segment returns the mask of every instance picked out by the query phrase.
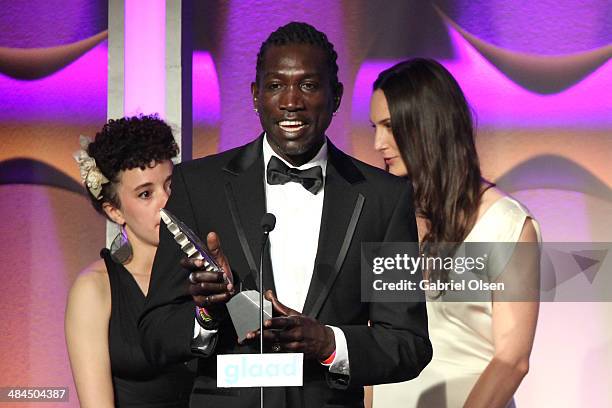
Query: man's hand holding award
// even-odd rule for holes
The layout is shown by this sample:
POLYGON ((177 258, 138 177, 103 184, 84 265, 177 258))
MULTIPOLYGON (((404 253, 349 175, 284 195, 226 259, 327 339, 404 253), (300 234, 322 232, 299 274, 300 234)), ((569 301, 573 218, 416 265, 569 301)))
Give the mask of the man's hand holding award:
POLYGON ((333 331, 315 320, 299 313, 281 304, 271 291, 267 291, 265 300, 256 290, 236 291, 229 263, 222 250, 219 238, 215 232, 208 233, 205 245, 190 228, 179 220, 168 211, 162 209, 162 219, 187 257, 181 261, 181 266, 189 271, 189 293, 196 304, 196 319, 205 330, 218 330, 218 320, 223 318, 227 310, 232 320, 239 342, 246 343, 256 342, 259 337, 262 345, 260 354, 245 354, 217 355, 217 387, 228 387, 303 386, 303 357, 322 360, 332 354, 335 347, 333 331), (263 349, 273 351, 276 354, 263 354, 263 349), (263 316, 260 310, 261 299, 264 305, 263 316), (263 326, 263 336, 259 328, 263 326))

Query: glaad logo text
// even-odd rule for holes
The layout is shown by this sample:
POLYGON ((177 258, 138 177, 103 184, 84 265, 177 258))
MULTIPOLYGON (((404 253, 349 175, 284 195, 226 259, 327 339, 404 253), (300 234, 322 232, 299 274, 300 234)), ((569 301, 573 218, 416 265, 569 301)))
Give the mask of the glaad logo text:
POLYGON ((225 366, 225 373, 227 384, 234 384, 239 380, 244 380, 248 378, 266 377, 270 379, 276 378, 280 378, 288 376, 295 376, 299 368, 297 363, 295 360, 288 362, 276 363, 267 362, 267 363, 251 361, 247 356, 243 356, 238 364, 233 364, 225 366))

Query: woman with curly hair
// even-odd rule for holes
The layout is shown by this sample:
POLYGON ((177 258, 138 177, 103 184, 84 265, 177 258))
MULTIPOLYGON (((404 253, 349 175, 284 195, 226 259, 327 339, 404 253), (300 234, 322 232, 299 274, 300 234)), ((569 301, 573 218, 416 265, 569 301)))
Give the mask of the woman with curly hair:
POLYGON ((126 257, 125 248, 113 254, 106 248, 101 251, 102 259, 89 266, 78 276, 69 293, 65 321, 65 332, 72 370, 81 407, 125 407, 136 406, 159 407, 187 407, 194 376, 183 363, 161 369, 148 363, 141 348, 137 325, 147 294, 154 256, 159 242, 160 209, 164 207, 170 193, 170 185, 173 166, 171 159, 179 153, 169 126, 156 116, 139 116, 109 121, 90 143, 81 136, 82 149, 75 155, 87 193, 95 210, 120 226, 131 248, 126 257))
MULTIPOLYGON (((498 408, 514 406, 513 395, 527 373, 538 313, 539 255, 539 227, 526 208, 482 178, 474 138, 474 131, 470 109, 457 82, 443 66, 434 60, 415 58, 398 64, 380 73, 374 84, 370 116, 375 132, 375 149, 381 154, 390 173, 409 178, 414 188, 414 199, 421 250, 427 255, 441 253, 437 250, 450 244, 451 254, 465 243, 499 243, 494 248, 505 248, 503 254, 491 251, 487 259, 487 274, 477 275, 470 270, 465 276, 511 285, 520 284, 520 292, 509 296, 507 292, 485 292, 482 298, 459 298, 451 291, 426 291, 429 335, 433 348, 433 359, 415 380, 404 383, 374 386, 374 407, 477 407, 498 408)), ((424 270, 424 278, 432 282, 449 282, 449 271, 424 270)))

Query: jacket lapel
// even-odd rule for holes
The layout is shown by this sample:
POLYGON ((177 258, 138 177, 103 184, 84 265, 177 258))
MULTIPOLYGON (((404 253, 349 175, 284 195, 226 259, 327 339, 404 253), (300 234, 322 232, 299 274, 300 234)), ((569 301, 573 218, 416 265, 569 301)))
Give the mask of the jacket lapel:
POLYGON ((316 318, 341 268, 345 258, 364 204, 364 196, 355 191, 352 185, 365 180, 362 174, 347 155, 338 150, 328 141, 329 155, 325 183, 325 193, 317 254, 312 278, 304 306, 303 313, 316 318))
MULTIPOLYGON (((225 193, 228 205, 241 248, 249 267, 248 273, 240 271, 240 277, 245 289, 255 289, 258 285, 258 273, 262 241, 262 232, 260 221, 266 211, 264 181, 263 177, 264 171, 262 148, 263 137, 261 136, 253 142, 245 146, 223 169, 226 174, 225 193)), ((271 268, 268 262, 264 262, 264 288, 274 289, 274 285, 271 268)), ((264 261, 270 258, 264 256, 264 261)))

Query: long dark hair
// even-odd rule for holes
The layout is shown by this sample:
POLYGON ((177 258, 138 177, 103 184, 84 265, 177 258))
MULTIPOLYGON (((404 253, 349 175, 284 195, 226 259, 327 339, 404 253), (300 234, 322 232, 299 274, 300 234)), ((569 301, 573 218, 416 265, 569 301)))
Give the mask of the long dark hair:
POLYGON ((445 242, 461 243, 466 237, 475 223, 481 198, 481 173, 474 140, 474 130, 471 112, 464 95, 455 79, 442 65, 431 59, 415 58, 400 63, 380 73, 374 84, 374 90, 382 89, 389 107, 392 132, 413 184, 415 193, 415 206, 418 214, 428 221, 428 231, 421 239, 423 248, 433 244, 445 242))

